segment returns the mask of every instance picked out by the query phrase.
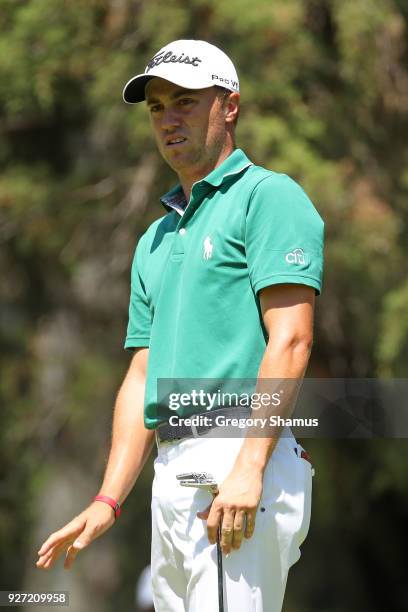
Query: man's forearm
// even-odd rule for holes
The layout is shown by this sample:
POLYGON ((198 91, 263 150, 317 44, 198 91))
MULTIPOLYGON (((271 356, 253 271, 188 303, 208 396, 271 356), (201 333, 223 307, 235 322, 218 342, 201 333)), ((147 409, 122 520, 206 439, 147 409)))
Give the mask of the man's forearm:
MULTIPOLYGON (((277 389, 272 389, 274 381, 283 381, 287 395, 293 394, 293 399, 287 398, 283 416, 289 416, 288 410, 293 409, 293 403, 296 398, 298 388, 306 370, 310 354, 311 346, 306 342, 300 342, 283 346, 268 344, 261 362, 258 377, 258 391, 267 392, 270 397, 277 389)), ((251 435, 245 438, 234 467, 241 470, 255 470, 263 474, 272 453, 278 441, 282 428, 277 428, 270 437, 255 437, 251 435)), ((252 417, 256 418, 262 416, 267 418, 272 414, 269 406, 261 416, 259 410, 253 411, 252 417)))
POLYGON ((136 354, 118 394, 114 410, 111 448, 102 486, 98 494, 110 496, 122 504, 133 487, 152 449, 154 441, 154 430, 145 429, 143 417, 143 410, 145 386, 145 377, 140 367, 143 356, 136 354))

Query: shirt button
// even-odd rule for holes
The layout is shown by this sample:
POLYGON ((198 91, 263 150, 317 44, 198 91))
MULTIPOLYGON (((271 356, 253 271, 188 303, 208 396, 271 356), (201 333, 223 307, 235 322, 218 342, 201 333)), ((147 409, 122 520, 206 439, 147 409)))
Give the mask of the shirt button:
POLYGON ((186 233, 186 229, 185 228, 181 228, 179 231, 180 236, 181 235, 184 235, 186 233))

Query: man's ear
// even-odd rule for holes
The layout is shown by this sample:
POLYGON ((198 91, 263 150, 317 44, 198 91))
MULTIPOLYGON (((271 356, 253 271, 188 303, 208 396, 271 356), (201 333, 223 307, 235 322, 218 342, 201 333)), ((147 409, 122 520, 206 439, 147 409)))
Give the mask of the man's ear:
POLYGON ((231 92, 224 100, 225 113, 226 123, 232 123, 236 124, 239 115, 239 111, 240 95, 238 92, 231 92))

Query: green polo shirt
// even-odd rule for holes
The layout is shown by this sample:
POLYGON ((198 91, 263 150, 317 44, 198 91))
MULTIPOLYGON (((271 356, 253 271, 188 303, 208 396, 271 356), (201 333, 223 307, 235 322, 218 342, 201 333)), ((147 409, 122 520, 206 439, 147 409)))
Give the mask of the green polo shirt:
MULTIPOLYGON (((152 224, 138 242, 132 266, 129 318, 125 348, 149 347, 145 402, 145 424, 150 430, 176 413, 158 401, 157 379, 256 379, 267 340, 259 309, 259 291, 266 286, 282 283, 294 283, 311 286, 320 294, 322 280, 324 223, 302 188, 287 175, 274 172, 253 164, 240 149, 236 150, 207 176, 193 185, 190 200, 184 212, 185 199, 180 184, 163 196, 161 201, 168 213, 152 224)), ((191 414, 191 410, 175 414, 191 414)))

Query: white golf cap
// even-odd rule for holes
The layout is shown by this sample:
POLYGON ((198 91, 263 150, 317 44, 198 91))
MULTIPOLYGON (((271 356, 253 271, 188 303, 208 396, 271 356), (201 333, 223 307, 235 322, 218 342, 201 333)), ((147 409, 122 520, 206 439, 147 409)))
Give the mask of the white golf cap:
POLYGON ((125 86, 123 92, 124 101, 131 104, 145 100, 145 87, 147 82, 154 77, 159 77, 187 89, 200 89, 217 85, 234 92, 239 92, 239 82, 236 70, 232 62, 226 54, 217 47, 207 42, 199 40, 178 40, 168 44, 152 57, 145 69, 144 73, 132 77, 125 86))

